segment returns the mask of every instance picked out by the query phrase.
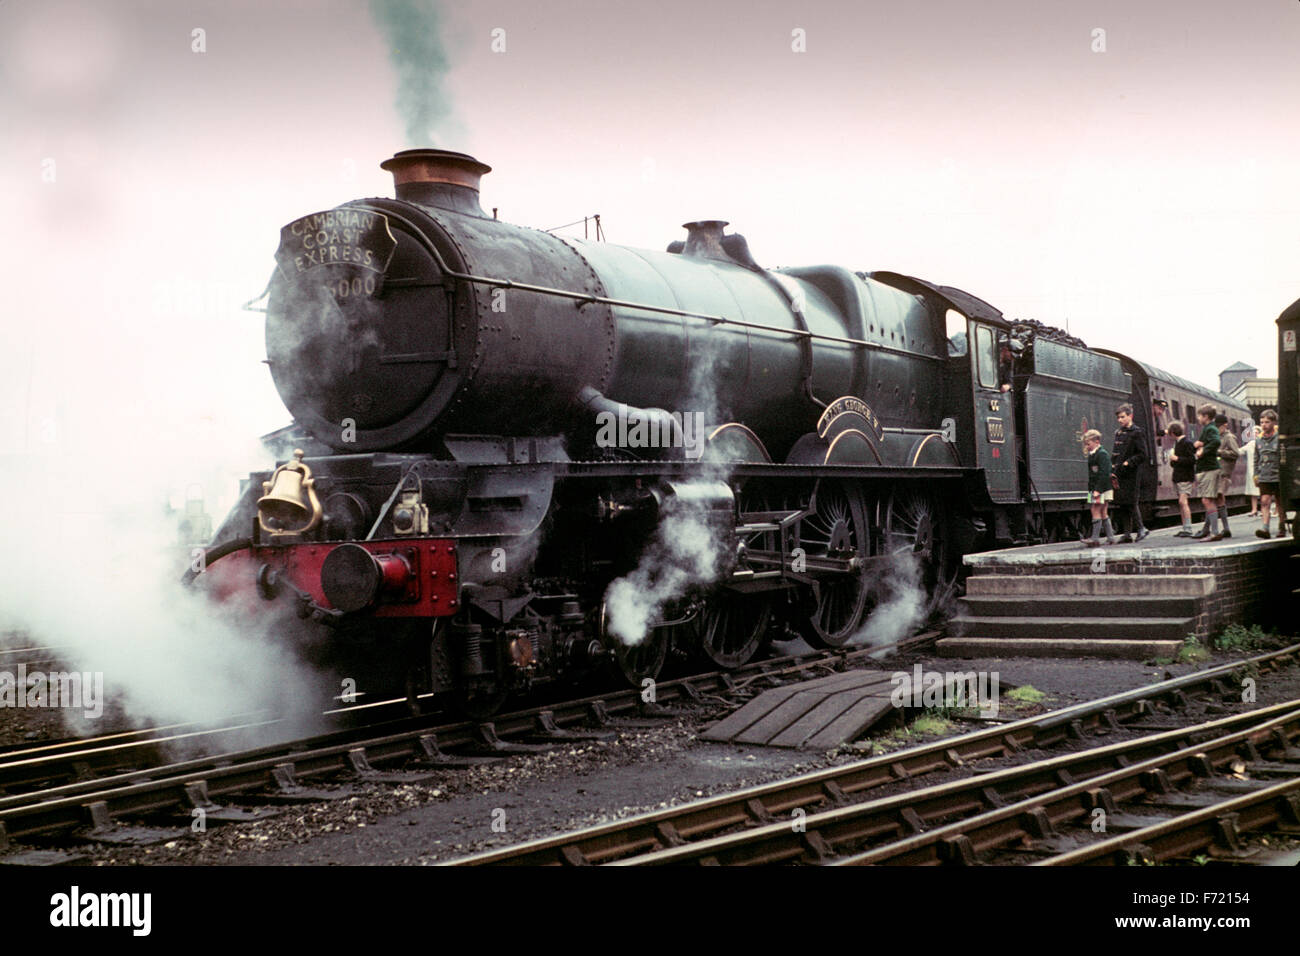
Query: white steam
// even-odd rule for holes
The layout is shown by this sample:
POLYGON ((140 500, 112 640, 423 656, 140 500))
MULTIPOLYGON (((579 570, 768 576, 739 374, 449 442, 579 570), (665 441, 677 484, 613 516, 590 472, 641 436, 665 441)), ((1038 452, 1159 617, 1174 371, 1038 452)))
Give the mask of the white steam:
MULTIPOLYGON (((286 641, 288 622, 263 616, 251 621, 209 601, 199 588, 183 589, 178 580, 190 562, 190 545, 180 540, 185 501, 202 488, 208 509, 234 496, 236 475, 263 464, 257 442, 221 442, 211 427, 172 436, 172 446, 157 440, 168 433, 161 418, 149 420, 155 428, 107 434, 78 445, 61 441, 46 450, 0 460, 0 500, 22 504, 0 514, 0 629, 22 628, 36 644, 62 646, 60 657, 69 670, 102 673, 105 696, 120 707, 133 723, 210 722, 261 711, 295 717, 275 734, 304 732, 319 713, 321 679, 297 663, 286 641)), ((75 709, 62 709, 65 722, 84 733, 104 730, 75 709)), ((68 415, 70 431, 84 434, 88 423, 68 415)), ((218 525, 225 513, 210 516, 218 525)))
POLYGON ((876 646, 892 643, 910 636, 927 615, 928 596, 922 584, 920 563, 911 552, 902 552, 891 557, 884 573, 873 582, 877 598, 875 606, 870 611, 862 628, 849 642, 856 645, 876 646))
POLYGON ((640 644, 671 603, 684 597, 692 588, 704 586, 716 581, 722 567, 722 544, 708 523, 700 506, 673 498, 669 503, 652 539, 643 553, 638 565, 631 573, 612 582, 606 593, 607 630, 626 645, 640 644))

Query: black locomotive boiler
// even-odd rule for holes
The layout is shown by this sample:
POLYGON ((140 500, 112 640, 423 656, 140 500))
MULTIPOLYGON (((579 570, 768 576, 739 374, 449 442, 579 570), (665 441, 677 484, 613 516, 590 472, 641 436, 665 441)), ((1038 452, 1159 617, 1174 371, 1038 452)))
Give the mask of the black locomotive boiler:
MULTIPOLYGON (((203 581, 230 599, 291 605, 369 682, 400 678, 409 692, 454 695, 470 710, 490 710, 512 691, 614 665, 633 682, 656 675, 671 652, 738 667, 773 636, 794 631, 819 648, 845 645, 862 632, 874 607, 905 581, 937 604, 955 583, 962 552, 1075 532, 1086 480, 1079 442, 1082 431, 1111 424, 1116 403, 1137 398, 1150 424, 1156 371, 1136 382, 1130 360, 1037 336, 1019 337, 1014 361, 1002 361, 1015 328, 992 305, 959 290, 888 272, 859 273, 834 265, 766 270, 721 220, 688 222, 686 239, 658 252, 564 238, 499 221, 479 207, 479 179, 489 168, 466 154, 408 149, 382 164, 395 175, 396 197, 355 200, 284 226, 268 293, 266 332, 269 369, 295 423, 283 435, 297 451, 272 473, 255 475, 209 549, 203 581), (614 595, 644 600, 630 611, 614 595)), ((1157 504, 1157 481, 1150 480, 1147 505, 1157 504)))

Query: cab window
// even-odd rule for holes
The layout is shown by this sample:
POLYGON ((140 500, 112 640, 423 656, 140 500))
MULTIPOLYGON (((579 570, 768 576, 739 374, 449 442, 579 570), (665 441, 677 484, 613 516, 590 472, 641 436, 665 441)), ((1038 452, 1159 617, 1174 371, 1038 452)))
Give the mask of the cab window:
POLYGON ((948 309, 945 318, 949 357, 963 357, 968 354, 967 337, 967 323, 966 316, 954 309, 948 309))
POLYGON ((977 359, 979 384, 983 387, 995 389, 999 387, 998 378, 997 359, 993 332, 989 327, 979 326, 976 333, 976 355, 977 359))

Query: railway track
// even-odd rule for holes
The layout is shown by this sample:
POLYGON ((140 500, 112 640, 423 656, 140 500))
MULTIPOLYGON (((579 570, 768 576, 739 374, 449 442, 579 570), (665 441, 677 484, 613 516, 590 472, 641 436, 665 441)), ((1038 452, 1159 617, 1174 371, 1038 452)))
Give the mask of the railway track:
POLYGON ((1188 779, 1213 780, 1241 758, 1240 750, 1253 745, 1286 751, 1300 734, 1300 699, 1264 710, 1127 741, 822 812, 641 855, 618 862, 624 865, 823 863, 838 865, 929 865, 947 863, 1007 862, 1008 857, 1040 855, 1082 838, 1061 830, 1071 820, 1086 834, 1097 820, 1111 831, 1132 827, 1145 818, 1133 811, 1120 812, 1140 795, 1169 794, 1188 779))
MULTIPOLYGON (((0 752, 0 795, 10 795, 73 780, 87 780, 123 771, 153 768, 169 763, 168 752, 220 752, 220 747, 241 747, 241 738, 272 733, 277 728, 291 725, 296 718, 275 717, 265 713, 234 715, 232 722, 219 724, 183 723, 123 731, 92 737, 73 737, 11 747, 0 752)), ((322 721, 336 726, 336 733, 345 734, 362 728, 386 725, 395 727, 410 723, 405 699, 360 704, 326 711, 319 715, 322 721)))
MULTIPOLYGON (((221 753, 252 735, 266 735, 291 720, 257 713, 236 716, 232 723, 216 725, 186 723, 114 733, 91 738, 72 738, 15 746, 0 752, 0 795, 19 794, 36 789, 48 789, 63 783, 106 777, 116 773, 157 768, 169 764, 168 751, 221 753)), ((669 702, 683 698, 698 700, 708 693, 742 694, 749 683, 823 667, 844 667, 866 659, 881 648, 850 651, 826 651, 760 661, 732 671, 694 675, 657 685, 657 702, 669 702)), ((322 720, 339 725, 331 733, 291 741, 286 745, 305 750, 372 736, 381 728, 389 734, 415 729, 441 731, 449 741, 456 736, 452 723, 439 728, 436 716, 411 718, 405 698, 354 705, 323 712, 322 720)), ((602 700, 622 712, 628 699, 637 699, 633 690, 574 702, 581 704, 602 700)), ((500 734, 517 736, 529 730, 509 717, 493 720, 500 734)), ((925 632, 889 646, 901 648, 929 641, 936 632, 925 632)), ((567 703, 521 712, 530 715, 544 709, 563 712, 571 707, 567 703)))
MULTIPOLYGON (((1033 865, 1106 865, 1150 864, 1209 857, 1237 862, 1300 866, 1300 850, 1278 852, 1247 845, 1246 840, 1251 833, 1283 833, 1300 840, 1300 778, 1292 778, 1253 792, 1234 796, 1227 795, 1210 804, 1093 844, 1066 851, 1038 861, 1033 865)), ((1300 774, 1300 765, 1292 763, 1287 774, 1300 774)))
MULTIPOLYGON (((109 839, 117 819, 200 808, 214 821, 252 819, 243 808, 217 806, 216 799, 270 788, 283 798, 317 799, 322 793, 303 787, 302 780, 343 774, 358 781, 402 782, 475 759, 446 754, 443 750, 470 749, 476 757, 546 748, 546 744, 605 736, 602 728, 617 716, 671 716, 662 705, 676 701, 702 701, 717 694, 742 695, 775 682, 805 678, 810 671, 840 670, 878 654, 882 648, 824 651, 755 662, 735 670, 693 675, 657 684, 654 704, 643 702, 640 690, 620 691, 497 716, 492 721, 440 723, 429 717, 406 719, 251 749, 150 766, 133 766, 158 751, 164 737, 88 742, 89 746, 57 745, 35 755, 7 754, 0 762, 0 781, 38 783, 33 789, 0 796, 0 845, 87 827, 109 839), (415 772, 385 773, 374 768, 391 764, 415 766, 415 772)), ((903 647, 932 639, 928 632, 897 643, 903 647)), ((190 731, 174 735, 192 741, 190 731)), ((214 732, 229 733, 238 728, 226 727, 214 732)))
POLYGON ((950 863, 1006 862, 1008 857, 1060 865, 1134 858, 1137 847, 1160 838, 1161 859, 1191 856, 1189 851, 1222 840, 1238 858, 1245 859, 1238 836, 1248 828, 1285 826, 1300 835, 1300 748, 1300 699, 1244 716, 1255 718, 1244 729, 1233 719, 1202 726, 1215 735, 1138 762, 1125 761, 1118 768, 1077 782, 1061 782, 1039 794, 978 812, 972 816, 833 861, 834 865, 918 865, 950 863), (1187 841, 1188 832, 1207 822, 1211 825, 1198 831, 1204 840, 1187 841), (1271 786, 1267 778, 1281 774, 1289 778, 1271 786), (1256 812, 1238 816, 1249 807, 1256 812))
MULTIPOLYGON (((908 810, 923 790, 876 802, 868 799, 871 790, 940 770, 959 768, 976 759, 1010 756, 1028 747, 1049 748, 1151 712, 1155 699, 1182 701, 1190 688, 1222 681, 1238 671, 1273 666, 1295 658, 1299 645, 1061 710, 918 747, 554 837, 452 861, 456 865, 575 865, 608 863, 765 862, 788 859, 823 862, 836 856, 836 844, 818 830, 878 813, 893 814, 881 833, 900 825, 925 828, 926 822, 908 810)), ((1125 745, 1117 745, 1016 771, 1044 789, 1043 775, 1098 773, 1113 768, 1112 760, 1132 761, 1174 749, 1200 733, 1250 724, 1262 715, 1288 712, 1285 707, 1233 716, 1203 727, 1175 729, 1125 745)), ((972 810, 1009 799, 988 788, 989 777, 980 776, 958 786, 972 810)))

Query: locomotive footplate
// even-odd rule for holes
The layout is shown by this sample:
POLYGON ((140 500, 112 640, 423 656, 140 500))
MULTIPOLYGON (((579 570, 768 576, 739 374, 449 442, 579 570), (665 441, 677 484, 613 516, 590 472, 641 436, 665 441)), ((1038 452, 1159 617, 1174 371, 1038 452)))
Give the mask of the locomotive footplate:
MULTIPOLYGON (((910 484, 930 480, 976 479, 980 474, 979 469, 950 466, 919 465, 910 467, 869 465, 803 465, 768 463, 729 463, 725 470, 731 480, 762 477, 769 478, 852 479, 886 482, 906 481, 910 484)), ((720 465, 714 462, 658 461, 620 461, 555 462, 551 464, 555 477, 596 477, 619 478, 658 477, 689 477, 703 473, 716 474, 720 465)))

